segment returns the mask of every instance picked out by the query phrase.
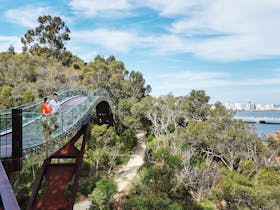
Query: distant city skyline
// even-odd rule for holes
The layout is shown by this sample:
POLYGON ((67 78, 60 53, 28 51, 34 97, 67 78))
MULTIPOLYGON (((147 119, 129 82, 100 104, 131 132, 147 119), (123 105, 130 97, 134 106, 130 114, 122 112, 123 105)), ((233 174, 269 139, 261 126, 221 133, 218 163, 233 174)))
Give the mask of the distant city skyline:
POLYGON ((233 102, 227 101, 222 104, 228 109, 240 111, 256 111, 254 110, 261 111, 271 111, 280 110, 280 105, 278 104, 263 104, 257 103, 257 104, 253 102, 242 103, 238 102, 233 102))
POLYGON ((127 69, 141 71, 145 78, 147 83, 152 86, 152 95, 157 96, 171 92, 175 95, 187 95, 193 89, 203 89, 211 98, 211 102, 219 101, 224 102, 228 100, 245 102, 250 101, 265 104, 280 104, 280 14, 280 1, 246 0, 213 1, 209 0, 202 1, 192 0, 187 1, 181 0, 166 1, 154 0, 141 1, 137 0, 67 0, 55 1, 32 0, 18 1, 2 0, 0 7, 1 14, 0 25, 0 51, 7 51, 9 45, 13 44, 17 52, 21 52, 21 46, 20 39, 28 29, 33 28, 37 25, 36 19, 41 15, 61 16, 71 30, 71 40, 66 44, 66 48, 86 61, 92 61, 97 54, 106 57, 112 55, 125 63, 127 69))

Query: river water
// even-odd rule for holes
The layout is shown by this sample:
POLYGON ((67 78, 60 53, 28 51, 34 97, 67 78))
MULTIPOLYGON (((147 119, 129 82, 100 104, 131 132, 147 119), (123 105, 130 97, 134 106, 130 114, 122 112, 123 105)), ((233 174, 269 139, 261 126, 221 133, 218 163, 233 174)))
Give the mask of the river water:
MULTIPOLYGON (((236 116, 251 117, 263 117, 276 118, 280 118, 280 111, 255 111, 253 112, 238 112, 237 111, 236 116)), ((266 135, 273 134, 275 131, 280 130, 280 124, 251 124, 256 127, 256 131, 258 135, 266 135)))

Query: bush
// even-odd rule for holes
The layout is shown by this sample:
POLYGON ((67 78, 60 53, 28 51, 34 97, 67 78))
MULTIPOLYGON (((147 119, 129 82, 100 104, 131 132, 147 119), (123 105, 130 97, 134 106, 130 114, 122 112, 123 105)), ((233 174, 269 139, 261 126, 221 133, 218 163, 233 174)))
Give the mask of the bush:
POLYGON ((83 160, 81 171, 81 172, 80 176, 83 177, 89 176, 88 175, 90 171, 90 163, 87 161, 83 160))
POLYGON ((124 209, 125 210, 136 209, 147 210, 151 209, 150 203, 148 198, 142 197, 136 197, 134 198, 128 199, 125 204, 124 209))
POLYGON ((205 200, 201 202, 200 201, 199 206, 204 210, 215 210, 215 208, 212 202, 208 200, 205 200))
POLYGON ((96 187, 92 193, 91 192, 90 198, 92 202, 91 209, 109 210, 111 207, 114 201, 113 195, 117 192, 117 188, 116 183, 113 182, 109 180, 102 178, 101 180, 97 182, 96 187))
POLYGON ((96 186, 96 183, 101 179, 98 177, 94 177, 79 185, 79 192, 83 194, 84 195, 88 195, 93 191, 96 186))
POLYGON ((121 135, 120 137, 120 141, 123 142, 124 148, 122 149, 129 150, 130 150, 136 145, 137 141, 137 140, 134 134, 130 129, 126 129, 121 135))
POLYGON ((131 155, 126 154, 128 155, 124 154, 122 155, 117 157, 116 162, 117 165, 122 165, 127 164, 128 160, 129 162, 130 156, 131 155))

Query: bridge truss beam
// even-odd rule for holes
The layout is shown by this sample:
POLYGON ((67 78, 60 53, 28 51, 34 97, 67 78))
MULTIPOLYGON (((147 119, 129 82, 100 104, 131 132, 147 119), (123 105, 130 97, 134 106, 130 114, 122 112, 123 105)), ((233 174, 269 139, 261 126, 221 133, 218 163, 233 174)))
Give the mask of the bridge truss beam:
POLYGON ((90 123, 87 119, 87 123, 83 125, 77 134, 67 143, 60 149, 52 155, 45 159, 43 164, 40 170, 33 188, 32 195, 27 206, 27 210, 42 209, 73 209, 73 207, 77 190, 85 147, 88 136, 89 129, 90 123), (39 190, 43 188, 41 187, 46 187, 46 191, 43 195, 39 196, 39 190), (83 134, 83 138, 79 150, 76 144, 83 134), (54 164, 53 160, 59 160, 54 164), (65 191, 69 191, 67 195, 65 195, 65 191), (43 186, 43 181, 46 184, 43 186))

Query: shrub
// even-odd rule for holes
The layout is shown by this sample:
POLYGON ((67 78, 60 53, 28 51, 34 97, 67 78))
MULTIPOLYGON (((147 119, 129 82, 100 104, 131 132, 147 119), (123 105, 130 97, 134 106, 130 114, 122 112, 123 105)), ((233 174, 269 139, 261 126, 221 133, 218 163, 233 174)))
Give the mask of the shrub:
POLYGON ((91 209, 94 209, 107 210, 111 209, 111 205, 113 204, 114 200, 113 195, 117 192, 117 188, 116 183, 113 182, 109 180, 102 178, 101 180, 97 182, 96 187, 92 193, 91 192, 90 198, 92 202, 91 209))

